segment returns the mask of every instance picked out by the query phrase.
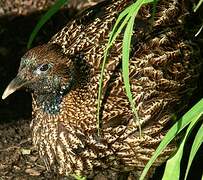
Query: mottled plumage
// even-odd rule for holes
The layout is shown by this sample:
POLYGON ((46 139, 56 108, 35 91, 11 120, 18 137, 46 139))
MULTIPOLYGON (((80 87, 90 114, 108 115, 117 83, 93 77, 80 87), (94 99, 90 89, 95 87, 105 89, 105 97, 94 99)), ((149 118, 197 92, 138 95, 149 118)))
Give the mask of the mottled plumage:
MULTIPOLYGON (((137 105, 138 113, 142 127, 142 138, 139 137, 138 127, 134 120, 124 88, 121 71, 121 60, 122 34, 116 41, 110 52, 104 75, 101 115, 102 124, 100 138, 97 134, 97 125, 96 114, 98 87, 98 82, 100 75, 100 67, 108 40, 108 36, 120 12, 134 2, 129 0, 107 0, 87 10, 81 14, 76 19, 69 23, 46 44, 29 50, 22 59, 17 78, 13 80, 4 93, 3 98, 21 87, 25 87, 32 92, 33 102, 33 120, 31 126, 33 134, 33 143, 37 148, 48 169, 56 169, 59 173, 67 175, 76 174, 91 177, 100 172, 104 173, 108 171, 115 172, 130 171, 137 178, 145 165, 150 158, 173 121, 174 114, 182 111, 193 91, 196 87, 196 81, 199 75, 200 61, 197 45, 191 42, 184 30, 185 17, 189 12, 184 0, 161 0, 158 4, 156 15, 153 24, 151 20, 152 5, 145 5, 139 12, 134 29, 130 63, 130 80, 135 101, 137 105)), ((148 176, 152 173, 154 168, 163 163, 176 148, 175 143, 169 145, 155 162, 148 176)))

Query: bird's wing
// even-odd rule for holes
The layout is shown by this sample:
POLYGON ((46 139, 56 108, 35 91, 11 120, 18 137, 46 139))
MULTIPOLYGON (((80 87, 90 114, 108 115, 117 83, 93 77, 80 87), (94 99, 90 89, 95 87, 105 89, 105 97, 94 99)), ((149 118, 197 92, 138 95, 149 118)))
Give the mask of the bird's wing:
POLYGON ((79 14, 77 18, 66 25, 66 26, 51 39, 50 43, 54 43, 58 44, 62 47, 65 54, 72 55, 79 52, 85 52, 94 47, 98 45, 106 44, 108 37, 108 35, 119 13, 123 8, 126 4, 126 2, 122 0, 117 1, 112 3, 112 0, 108 1, 104 1, 86 10, 80 14, 79 14))

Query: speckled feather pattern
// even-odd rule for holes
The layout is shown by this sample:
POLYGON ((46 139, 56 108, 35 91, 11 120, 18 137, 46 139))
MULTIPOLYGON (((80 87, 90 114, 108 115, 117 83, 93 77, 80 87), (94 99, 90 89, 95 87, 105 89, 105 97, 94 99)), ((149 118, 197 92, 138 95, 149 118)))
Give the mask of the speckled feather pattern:
MULTIPOLYGON (((162 139, 170 125, 174 114, 182 110, 192 92, 196 87, 200 63, 198 59, 198 51, 196 45, 187 39, 183 28, 184 18, 187 13, 187 8, 183 1, 171 0, 170 1, 162 0, 158 3, 156 18, 151 26, 150 21, 152 5, 143 6, 137 17, 137 23, 134 29, 130 63, 130 80, 132 87, 132 92, 134 97, 142 127, 142 138, 139 137, 138 127, 133 118, 128 100, 125 94, 121 71, 121 59, 122 35, 119 36, 110 52, 104 75, 103 93, 102 100, 102 112, 101 116, 102 124, 100 137, 97 136, 97 129, 96 110, 97 104, 98 82, 100 75, 100 66, 102 62, 104 51, 108 41, 108 35, 113 26, 119 13, 132 3, 132 1, 126 0, 119 0, 117 1, 106 1, 84 12, 77 18, 69 23, 48 42, 47 46, 54 44, 59 45, 62 49, 63 57, 63 63, 69 64, 73 61, 82 61, 81 65, 77 66, 78 72, 77 77, 81 80, 77 80, 77 85, 73 88, 69 89, 67 93, 61 95, 57 107, 51 107, 58 109, 57 113, 52 114, 46 111, 39 102, 37 93, 33 93, 33 120, 31 126, 33 133, 33 144, 38 147, 39 154, 43 159, 48 169, 55 169, 61 174, 69 175, 74 174, 91 177, 100 172, 111 171, 115 172, 124 171, 130 171, 134 172, 135 178, 139 177, 140 173, 162 139)), ((154 164, 152 170, 147 176, 150 177, 153 169, 163 163, 176 148, 175 143, 171 143, 159 157, 154 164)), ((43 48, 31 51, 34 58, 42 58, 43 48)), ((52 50, 51 59, 60 64, 62 61, 57 56, 57 51, 52 50)))

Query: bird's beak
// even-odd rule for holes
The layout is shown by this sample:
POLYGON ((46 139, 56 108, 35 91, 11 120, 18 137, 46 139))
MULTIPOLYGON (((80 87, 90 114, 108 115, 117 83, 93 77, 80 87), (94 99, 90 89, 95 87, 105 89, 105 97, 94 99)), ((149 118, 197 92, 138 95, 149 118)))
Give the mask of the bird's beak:
POLYGON ((19 89, 26 84, 26 81, 21 78, 17 75, 9 84, 5 90, 2 96, 2 99, 4 99, 8 97, 8 96, 14 92, 19 89))

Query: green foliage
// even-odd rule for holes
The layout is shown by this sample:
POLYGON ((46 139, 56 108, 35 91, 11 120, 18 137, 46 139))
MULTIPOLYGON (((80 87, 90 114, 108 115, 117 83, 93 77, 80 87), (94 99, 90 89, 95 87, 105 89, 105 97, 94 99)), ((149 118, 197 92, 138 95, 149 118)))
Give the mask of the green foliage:
POLYGON ((76 179, 74 180, 86 180, 86 177, 84 177, 79 175, 73 174, 72 177, 76 179))
MULTIPOLYGON (((190 123, 189 127, 188 127, 185 135, 182 141, 178 150, 174 156, 168 160, 166 166, 163 178, 163 180, 167 180, 169 176, 170 177, 174 177, 175 179, 179 179, 180 177, 180 167, 181 159, 183 154, 184 146, 188 138, 191 133, 197 122, 200 118, 199 116, 201 112, 200 111, 197 115, 190 119, 191 122, 190 123)), ((189 121, 189 118, 188 119, 189 121)))
POLYGON ((194 7, 194 12, 196 12, 199 8, 203 2, 203 0, 199 0, 198 4, 195 6, 194 7))
MULTIPOLYGON (((142 174, 139 180, 143 180, 147 172, 153 163, 156 159, 166 147, 185 127, 189 125, 185 136, 177 152, 167 163, 167 164, 163 178, 163 180, 167 180, 169 178, 173 177, 173 180, 177 180, 179 179, 180 165, 180 161, 182 157, 184 144, 188 138, 189 135, 196 124, 201 118, 203 114, 203 99, 201 99, 198 103, 191 108, 185 115, 172 126, 163 139, 153 155, 145 167, 142 174)), ((193 144, 194 146, 193 151, 191 151, 190 159, 188 164, 188 168, 186 169, 189 169, 190 165, 195 154, 203 141, 202 137, 203 135, 203 131, 201 131, 202 125, 200 129, 198 132, 198 137, 199 137, 193 144)))
POLYGON ((69 1, 67 0, 57 0, 55 4, 44 14, 38 22, 31 34, 28 41, 27 48, 29 49, 31 46, 34 39, 39 31, 46 22, 56 13, 57 13, 60 8, 67 2, 69 1))
POLYGON ((154 2, 153 0, 137 0, 137 1, 125 9, 119 16, 115 24, 111 33, 110 32, 110 37, 107 46, 106 50, 104 54, 104 59, 102 65, 100 78, 99 83, 98 101, 97 110, 97 117, 98 133, 99 135, 100 116, 101 96, 102 93, 103 77, 105 66, 107 59, 109 50, 123 29, 125 28, 124 36, 123 40, 122 57, 122 73, 124 82, 124 86, 126 91, 126 94, 128 98, 131 105, 132 110, 134 117, 134 119, 138 125, 140 134, 141 137, 141 128, 138 115, 137 113, 136 106, 135 102, 133 100, 133 96, 131 92, 130 82, 129 77, 129 58, 131 39, 132 33, 133 31, 134 21, 137 14, 142 5, 154 2))
MULTIPOLYGON (((203 124, 202 124, 198 131, 194 140, 193 143, 190 153, 189 159, 186 172, 185 176, 185 180, 187 179, 188 173, 191 166, 193 160, 198 150, 203 142, 203 124)), ((202 113, 203 115, 203 112, 202 113)))

